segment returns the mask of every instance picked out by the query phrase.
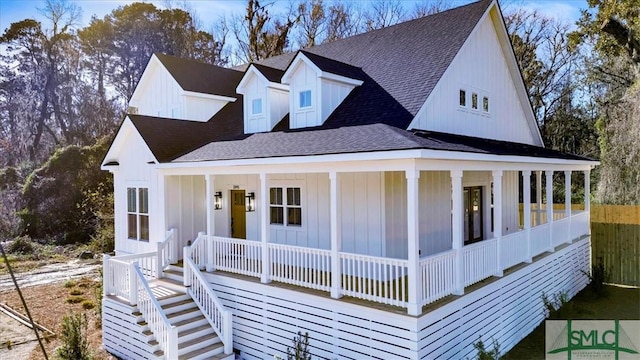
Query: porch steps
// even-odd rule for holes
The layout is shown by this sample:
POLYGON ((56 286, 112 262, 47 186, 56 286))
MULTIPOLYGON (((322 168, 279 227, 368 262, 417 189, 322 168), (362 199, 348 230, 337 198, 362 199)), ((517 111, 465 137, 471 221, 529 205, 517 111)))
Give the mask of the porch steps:
MULTIPOLYGON (((165 273, 174 271, 178 274, 155 281, 151 284, 152 290, 172 326, 178 327, 178 360, 198 360, 203 359, 230 360, 234 359, 234 354, 224 355, 224 346, 196 304, 186 292, 186 288, 182 284, 182 273, 168 268, 165 273)), ((139 324, 142 330, 142 334, 149 338, 149 344, 155 347, 157 343, 153 338, 153 334, 149 329, 141 314, 137 313, 139 317, 139 324)), ((155 355, 160 359, 164 358, 163 351, 156 351, 155 355)))
POLYGON ((164 274, 164 278, 163 276, 162 281, 172 281, 179 282, 181 285, 183 282, 183 269, 181 266, 173 265, 169 265, 163 272, 164 274))

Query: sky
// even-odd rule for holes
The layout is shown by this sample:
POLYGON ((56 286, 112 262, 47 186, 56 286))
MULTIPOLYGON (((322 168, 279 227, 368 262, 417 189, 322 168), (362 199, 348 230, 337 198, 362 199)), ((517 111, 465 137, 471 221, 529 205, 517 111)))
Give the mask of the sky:
MULTIPOLYGON (((537 10, 546 15, 573 24, 578 19, 581 9, 587 8, 586 0, 505 0, 501 2, 503 10, 508 9, 512 6, 523 7, 537 10)), ((242 13, 246 5, 246 0, 187 0, 187 2, 195 11, 205 29, 211 28, 218 17, 222 14, 230 15, 236 13, 242 13)), ((43 0, 0 0, 0 31, 4 32, 12 23, 28 18, 34 18, 44 23, 47 21, 39 13, 38 9, 43 7, 43 0)), ((88 25, 93 14, 100 18, 119 7, 135 1, 114 0, 75 0, 74 2, 83 9, 81 27, 88 25)), ((276 7, 285 8, 289 5, 289 0, 270 0, 274 2, 276 7)), ((472 0, 449 0, 453 7, 472 2, 472 0)), ((402 0, 406 8, 411 9, 416 1, 402 0)), ((367 7, 371 0, 350 0, 360 2, 363 7, 367 7)), ((163 1, 145 1, 153 3, 158 7, 163 7, 163 1)), ((183 1, 175 1, 179 3, 183 1)))

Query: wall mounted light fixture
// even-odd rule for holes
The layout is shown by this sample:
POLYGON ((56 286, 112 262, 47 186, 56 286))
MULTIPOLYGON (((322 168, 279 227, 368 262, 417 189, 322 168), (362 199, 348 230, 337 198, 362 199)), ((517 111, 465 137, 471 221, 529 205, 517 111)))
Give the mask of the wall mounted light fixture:
POLYGON ((214 210, 218 210, 222 209, 222 194, 220 191, 216 191, 214 195, 214 210))
POLYGON ((246 208, 246 212, 251 212, 255 211, 255 193, 253 192, 249 192, 246 196, 245 206, 246 208))

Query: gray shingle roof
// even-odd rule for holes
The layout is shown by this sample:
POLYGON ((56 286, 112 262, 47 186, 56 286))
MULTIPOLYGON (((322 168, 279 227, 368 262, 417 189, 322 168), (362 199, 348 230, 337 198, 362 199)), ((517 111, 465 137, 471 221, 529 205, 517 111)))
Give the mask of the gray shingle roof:
POLYGON ((196 150, 177 158, 173 162, 191 162, 281 157, 388 151, 396 150, 424 149, 484 154, 524 156, 576 160, 592 160, 590 159, 553 150, 525 144, 434 132, 404 130, 384 124, 372 124, 328 129, 302 130, 261 133, 249 135, 242 139, 212 142, 196 150))
POLYGON ((155 54, 172 76, 184 90, 214 95, 218 95, 232 97, 237 97, 235 90, 238 83, 243 76, 243 72, 236 70, 203 63, 196 61, 157 53, 155 54))

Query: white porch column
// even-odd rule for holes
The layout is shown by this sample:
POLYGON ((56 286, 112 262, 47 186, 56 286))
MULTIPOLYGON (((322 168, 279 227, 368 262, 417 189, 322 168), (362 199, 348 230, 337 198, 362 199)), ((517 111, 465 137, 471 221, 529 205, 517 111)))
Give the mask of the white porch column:
MULTIPOLYGON (((571 216, 572 212, 571 207, 571 171, 564 171, 565 179, 565 214, 567 225, 566 223, 567 228, 571 230, 571 216)), ((567 233, 566 243, 571 243, 572 240, 571 235, 571 231, 569 230, 567 233)))
POLYGON ((450 172, 452 187, 452 248, 456 251, 454 266, 454 289, 453 294, 458 295, 464 294, 464 266, 462 256, 462 251, 464 240, 463 227, 464 229, 463 212, 463 194, 462 181, 463 171, 459 170, 451 170, 450 172))
POLYGON ((543 223, 541 215, 542 215, 541 211, 542 207, 542 171, 538 170, 537 172, 536 170, 536 198, 537 208, 536 206, 537 217, 535 223, 536 225, 540 225, 543 223))
POLYGON ((260 213, 260 224, 261 246, 262 244, 261 253, 262 268, 261 281, 263 283, 270 283, 270 260, 268 247, 269 239, 269 221, 268 217, 269 199, 269 190, 267 182, 267 174, 263 172, 259 174, 260 188, 260 201, 259 205, 260 213))
POLYGON ((419 251, 419 185, 420 171, 415 169, 409 169, 405 171, 407 186, 407 215, 408 257, 408 293, 409 297, 408 306, 408 314, 416 316, 421 314, 422 280, 420 276, 419 261, 420 256, 419 251))
POLYGON ((549 234, 548 232, 549 239, 549 243, 548 252, 554 252, 553 237, 553 201, 553 172, 554 171, 550 170, 545 171, 546 183, 546 191, 545 189, 546 197, 546 213, 547 221, 549 225, 549 234))
POLYGON ((338 298, 342 297, 341 290, 341 270, 340 253, 342 244, 341 237, 341 225, 340 206, 338 206, 340 187, 338 175, 335 171, 329 172, 330 184, 330 225, 331 247, 331 298, 338 298))
POLYGON ((492 172, 493 178, 493 182, 494 202, 493 206, 494 214, 493 218, 494 222, 494 236, 496 239, 496 247, 497 253, 496 260, 497 262, 495 276, 503 276, 503 270, 501 254, 502 230, 502 209, 503 205, 502 200, 502 188, 503 170, 497 170, 492 172))
POLYGON ((214 248, 213 238, 215 230, 214 212, 213 201, 213 195, 215 192, 214 176, 209 174, 205 175, 206 197, 206 203, 207 221, 206 225, 207 243, 206 249, 207 253, 206 270, 208 272, 215 271, 215 266, 214 261, 215 257, 214 248))
POLYGON ((584 173, 584 205, 587 218, 586 228, 586 234, 590 234, 590 170, 585 170, 584 173))
POLYGON ((527 252, 527 256, 526 263, 532 263, 531 246, 531 171, 529 170, 522 171, 523 183, 523 228, 526 233, 527 252))

